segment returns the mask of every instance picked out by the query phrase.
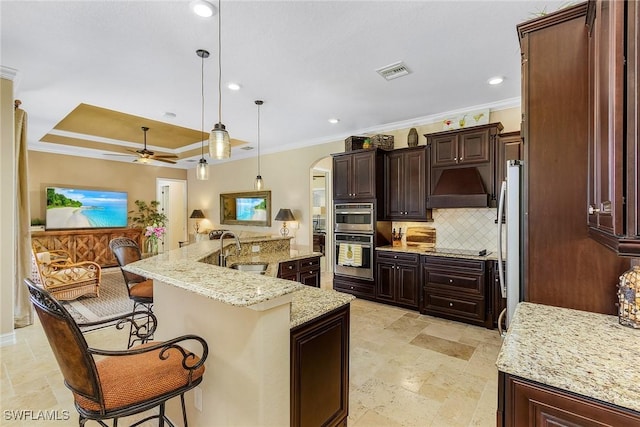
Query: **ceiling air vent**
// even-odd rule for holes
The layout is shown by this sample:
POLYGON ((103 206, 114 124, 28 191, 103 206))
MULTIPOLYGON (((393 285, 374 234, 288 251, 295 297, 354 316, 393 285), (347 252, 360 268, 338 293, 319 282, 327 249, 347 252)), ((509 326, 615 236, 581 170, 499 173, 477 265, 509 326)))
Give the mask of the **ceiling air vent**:
POLYGON ((245 146, 240 148, 243 150, 249 151, 254 149, 254 147, 252 146, 245 146))
POLYGON ((406 65, 401 61, 386 66, 378 69, 375 71, 387 80, 395 79, 410 74, 411 72, 406 65))

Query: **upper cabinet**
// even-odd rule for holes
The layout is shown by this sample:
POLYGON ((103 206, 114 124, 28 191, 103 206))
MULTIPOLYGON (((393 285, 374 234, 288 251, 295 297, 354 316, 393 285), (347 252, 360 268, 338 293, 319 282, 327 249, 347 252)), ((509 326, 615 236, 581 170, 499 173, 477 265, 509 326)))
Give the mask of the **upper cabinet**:
POLYGON ((375 149, 371 150, 361 150, 333 155, 333 199, 339 201, 373 199, 382 195, 382 187, 381 189, 382 182, 383 156, 380 150, 375 149))
POLYGON ((615 251, 620 255, 640 256, 640 234, 638 217, 640 213, 638 192, 639 184, 638 167, 639 149, 638 128, 640 121, 638 105, 639 97, 638 65, 639 55, 638 41, 640 37, 639 8, 637 1, 626 2, 595 0, 589 2, 587 18, 589 33, 589 185, 587 214, 591 237, 615 251))
POLYGON ((498 137, 498 142, 496 152, 496 187, 499 192, 501 183, 505 180, 506 172, 507 168, 506 163, 510 160, 523 160, 522 149, 522 139, 519 131, 500 134, 498 137))
POLYGON ((431 211, 426 209, 427 167, 427 155, 425 146, 399 149, 385 153, 384 169, 385 183, 385 189, 384 218, 390 220, 431 220, 431 211))
POLYGON ((495 156, 496 139, 503 128, 501 123, 490 124, 455 130, 426 134, 430 160, 430 166, 428 174, 428 184, 427 208, 489 207, 496 207, 495 156))
POLYGON ((432 167, 440 167, 456 165, 462 165, 478 163, 485 163, 490 161, 490 156, 489 143, 491 136, 490 128, 484 128, 480 129, 466 130, 462 132, 451 131, 434 134, 429 138, 432 152, 432 167))

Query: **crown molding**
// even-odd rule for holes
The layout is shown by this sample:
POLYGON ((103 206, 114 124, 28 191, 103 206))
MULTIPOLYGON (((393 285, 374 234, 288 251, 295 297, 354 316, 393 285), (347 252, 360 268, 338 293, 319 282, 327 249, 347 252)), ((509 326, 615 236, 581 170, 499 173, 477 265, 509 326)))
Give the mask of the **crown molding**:
POLYGON ((17 80, 19 72, 15 69, 1 65, 0 66, 0 78, 8 79, 9 80, 13 81, 17 80))

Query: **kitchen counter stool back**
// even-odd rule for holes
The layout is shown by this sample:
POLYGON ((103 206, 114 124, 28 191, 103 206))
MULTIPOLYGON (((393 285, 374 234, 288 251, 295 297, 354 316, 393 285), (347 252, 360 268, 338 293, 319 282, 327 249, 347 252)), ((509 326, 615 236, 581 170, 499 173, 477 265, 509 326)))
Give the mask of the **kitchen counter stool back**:
MULTIPOLYGON (((125 237, 119 237, 111 240, 109 246, 119 265, 125 281, 129 297, 134 303, 133 311, 140 309, 151 313, 153 305, 153 281, 142 276, 129 272, 125 271, 122 267, 128 264, 142 259, 141 251, 135 240, 125 237)), ((138 341, 145 343, 146 339, 140 339, 131 324, 128 347, 129 348, 138 341)), ((152 339, 151 335, 148 339, 152 339)))

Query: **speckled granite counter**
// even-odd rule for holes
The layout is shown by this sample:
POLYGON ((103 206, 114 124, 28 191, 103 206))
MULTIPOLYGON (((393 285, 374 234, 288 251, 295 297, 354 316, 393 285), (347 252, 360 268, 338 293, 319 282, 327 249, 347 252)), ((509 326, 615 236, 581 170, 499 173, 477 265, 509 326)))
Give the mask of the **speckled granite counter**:
POLYGON ((638 363, 638 352, 640 348, 640 331, 619 325, 617 316, 606 315, 523 302, 519 304, 498 357, 496 365, 500 371, 640 412, 640 367, 638 363))
POLYGON ((419 246, 397 246, 387 245, 385 246, 376 247, 376 250, 392 251, 397 252, 411 253, 423 255, 435 256, 439 257, 458 258, 470 259, 483 260, 497 260, 497 253, 490 252, 487 256, 464 255, 460 255, 434 252, 419 246))
MULTIPOLYGON (((329 290, 311 288, 296 282, 276 278, 280 262, 322 255, 309 249, 301 248, 287 252, 246 254, 238 256, 228 256, 229 267, 235 263, 269 263, 265 275, 242 272, 232 269, 209 264, 201 261, 216 255, 219 251, 220 242, 216 240, 199 242, 127 265, 125 270, 167 283, 189 291, 230 305, 246 307, 264 302, 292 292, 291 328, 298 326, 350 302, 355 298, 351 295, 329 290)), ((240 240, 244 243, 257 243, 269 240, 281 240, 281 238, 265 238, 255 237, 240 240)), ((225 245, 232 244, 231 238, 225 245)))
POLYGON ((291 308, 291 327, 292 329, 351 302, 356 296, 331 290, 326 290, 307 286, 303 286, 303 288, 294 293, 291 308))

